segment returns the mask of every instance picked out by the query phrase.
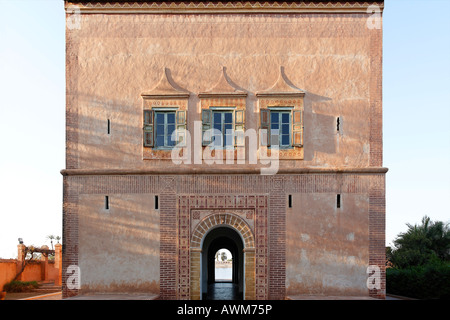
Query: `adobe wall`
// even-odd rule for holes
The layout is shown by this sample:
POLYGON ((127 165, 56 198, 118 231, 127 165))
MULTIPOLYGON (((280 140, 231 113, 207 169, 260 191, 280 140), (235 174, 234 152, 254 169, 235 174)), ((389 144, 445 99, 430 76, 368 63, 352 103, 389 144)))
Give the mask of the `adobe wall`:
POLYGON ((160 257, 159 226, 159 214, 157 210, 153 210, 154 206, 154 196, 146 194, 109 194, 110 200, 109 209, 105 209, 105 196, 96 194, 83 194, 79 196, 78 208, 79 230, 79 265, 81 272, 82 287, 83 293, 96 292, 114 292, 118 290, 122 292, 146 292, 159 293, 159 261, 160 257))
POLYGON ((306 14, 81 14, 80 29, 67 30, 67 94, 68 158, 67 168, 142 168, 171 166, 172 162, 161 160, 143 161, 142 130, 142 93, 155 87, 162 76, 164 67, 168 68, 173 84, 192 93, 188 102, 187 129, 193 133, 193 121, 200 121, 200 101, 197 94, 208 90, 216 84, 224 66, 230 80, 240 89, 249 93, 246 99, 246 129, 257 129, 259 113, 255 92, 268 89, 277 81, 282 65, 286 78, 295 86, 306 91, 304 102, 304 161, 283 161, 280 167, 354 167, 381 166, 381 55, 382 51, 381 30, 367 28, 367 14, 342 14, 338 13, 306 14), (336 132, 336 119, 339 115, 341 121, 340 132, 336 132), (107 134, 107 119, 111 119, 111 134, 107 134))
POLYGON ((293 193, 292 208, 287 208, 286 217, 286 236, 287 242, 286 263, 287 267, 286 284, 288 295, 307 294, 344 295, 364 296, 368 294, 366 283, 369 257, 369 222, 368 213, 369 203, 367 194, 341 194, 341 204, 339 209, 336 205, 337 193, 305 194, 293 193))
MULTIPOLYGON (((55 285, 61 285, 61 267, 57 261, 46 261, 44 257, 42 261, 33 261, 29 262, 22 273, 17 280, 22 281, 54 281, 55 285)), ((16 275, 21 269, 21 263, 16 259, 0 259, 0 291, 2 291, 4 285, 14 279, 16 275)), ((61 254, 61 251, 57 249, 57 254, 61 254)), ((55 257, 55 259, 62 259, 59 257, 55 257)), ((19 252, 20 254, 20 247, 19 252)))
POLYGON ((0 260, 0 291, 3 291, 3 285, 9 282, 15 277, 16 273, 17 264, 15 259, 4 259, 0 260))

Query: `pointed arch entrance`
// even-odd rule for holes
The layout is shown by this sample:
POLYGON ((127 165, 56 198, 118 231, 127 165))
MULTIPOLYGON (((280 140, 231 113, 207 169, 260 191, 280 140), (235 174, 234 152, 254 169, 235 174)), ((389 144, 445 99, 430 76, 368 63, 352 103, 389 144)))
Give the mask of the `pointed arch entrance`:
POLYGON ((242 292, 244 299, 255 299, 255 245, 253 232, 246 222, 240 217, 231 213, 223 214, 212 214, 206 217, 197 225, 192 234, 191 243, 191 269, 190 273, 191 285, 191 299, 197 300, 202 298, 202 293, 207 292, 207 285, 213 281, 213 274, 211 262, 216 248, 223 246, 233 252, 236 260, 234 264, 232 281, 239 289, 242 292))

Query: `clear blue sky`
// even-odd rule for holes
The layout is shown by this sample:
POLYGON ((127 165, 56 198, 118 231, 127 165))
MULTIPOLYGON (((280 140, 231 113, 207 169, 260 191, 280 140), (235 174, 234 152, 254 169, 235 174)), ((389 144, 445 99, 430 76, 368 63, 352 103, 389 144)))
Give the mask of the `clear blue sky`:
MULTIPOLYGON (((59 172, 65 165, 65 19, 62 0, 0 0, 0 249, 0 258, 16 258, 17 237, 23 237, 26 244, 49 244, 45 237, 50 234, 62 236, 62 177, 59 172)), ((386 244, 390 243, 400 232, 406 231, 406 223, 418 223, 425 214, 435 220, 450 221, 450 211, 448 203, 450 199, 450 0, 386 0, 384 15, 384 73, 383 78, 384 140, 384 165, 390 169, 387 175, 386 244)))

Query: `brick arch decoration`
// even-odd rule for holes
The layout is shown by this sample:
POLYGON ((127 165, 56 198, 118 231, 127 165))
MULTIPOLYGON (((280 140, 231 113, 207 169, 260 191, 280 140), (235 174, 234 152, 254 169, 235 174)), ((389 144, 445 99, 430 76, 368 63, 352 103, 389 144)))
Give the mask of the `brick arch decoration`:
POLYGON ((245 248, 254 248, 254 238, 253 233, 251 229, 244 219, 235 214, 231 213, 218 213, 216 214, 212 214, 206 217, 201 221, 198 224, 195 228, 192 234, 191 243, 191 248, 201 248, 201 243, 204 236, 212 229, 217 226, 226 226, 234 228, 242 237, 245 248))
POLYGON ((202 239, 213 229, 221 226, 234 228, 240 234, 243 240, 244 248, 244 300, 255 300, 255 244, 253 232, 244 219, 234 214, 230 213, 218 214, 212 214, 204 218, 195 228, 192 234, 190 250, 191 250, 190 293, 192 301, 201 299, 201 265, 202 239))

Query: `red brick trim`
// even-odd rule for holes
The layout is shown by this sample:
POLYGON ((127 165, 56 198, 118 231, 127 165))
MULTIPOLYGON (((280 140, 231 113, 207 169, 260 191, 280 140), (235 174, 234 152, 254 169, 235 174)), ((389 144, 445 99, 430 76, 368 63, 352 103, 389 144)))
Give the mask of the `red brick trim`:
MULTIPOLYGON (((191 211, 195 209, 203 209, 212 212, 227 210, 236 211, 242 211, 242 215, 238 218, 248 224, 248 219, 246 214, 248 210, 255 210, 255 220, 253 229, 254 239, 250 242, 254 243, 255 251, 255 299, 268 299, 268 272, 267 268, 268 264, 268 238, 267 227, 268 199, 267 195, 260 195, 256 194, 248 195, 233 194, 221 195, 198 195, 192 194, 179 196, 177 201, 178 207, 178 279, 178 289, 177 296, 169 298, 184 299, 189 299, 190 295, 190 251, 192 240, 191 241, 192 234, 189 232, 191 228, 191 211)), ((209 218, 195 223, 201 226, 203 222, 210 222, 209 218)), ((208 230, 214 225, 212 224, 208 226, 208 230)), ((250 241, 245 244, 249 245, 250 241)))
POLYGON ((370 98, 370 118, 369 122, 370 128, 369 136, 370 148, 370 155, 369 166, 381 167, 383 162, 383 141, 382 118, 382 30, 374 28, 375 29, 370 30, 370 68, 371 72, 369 88, 370 98))
POLYGON ((63 237, 62 244, 63 242, 62 255, 62 294, 63 298, 79 295, 79 289, 68 289, 67 284, 68 277, 67 270, 70 265, 78 266, 78 221, 78 194, 74 188, 69 184, 68 177, 64 177, 63 182, 63 222, 63 237))
POLYGON ((369 196, 369 265, 375 265, 379 267, 381 272, 381 278, 380 280, 381 288, 377 289, 369 290, 370 296, 383 299, 385 298, 386 290, 385 267, 386 260, 385 251, 385 177, 382 175, 371 177, 369 196))

